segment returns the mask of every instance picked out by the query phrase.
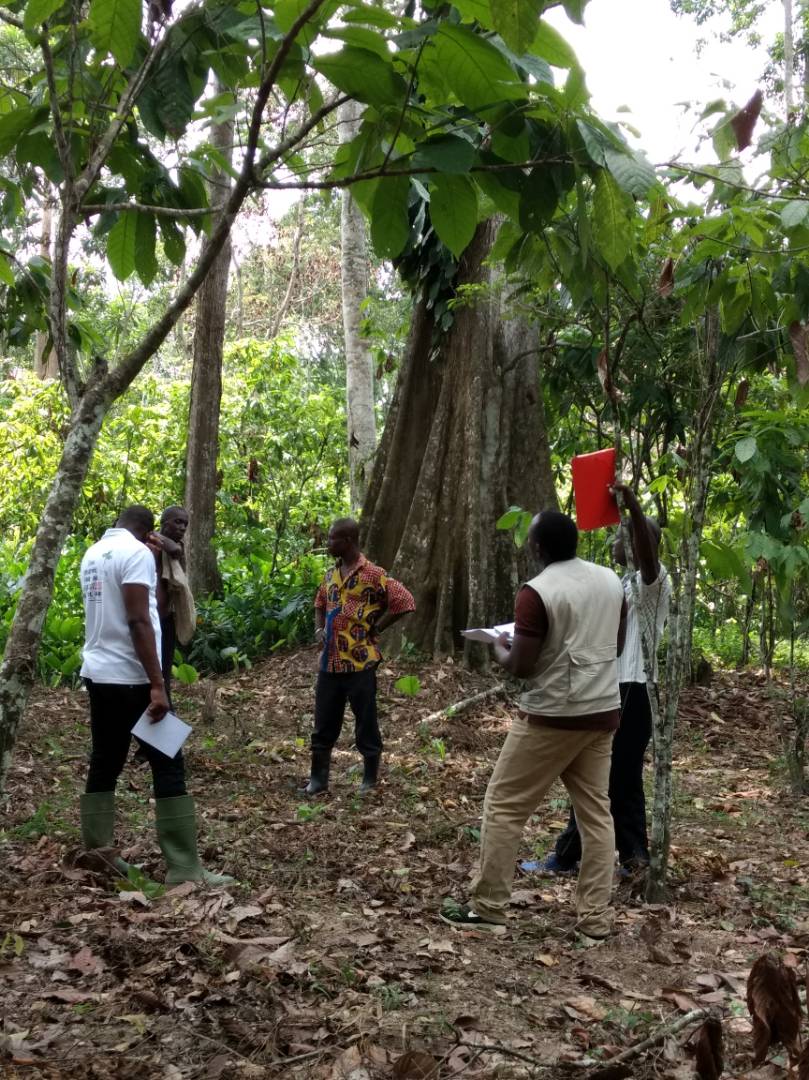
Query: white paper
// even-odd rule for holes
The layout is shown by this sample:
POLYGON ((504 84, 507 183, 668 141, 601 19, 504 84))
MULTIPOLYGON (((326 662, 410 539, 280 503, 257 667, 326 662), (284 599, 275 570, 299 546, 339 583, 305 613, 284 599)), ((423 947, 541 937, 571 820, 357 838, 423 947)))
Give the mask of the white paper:
POLYGON ((464 637, 470 640, 486 643, 493 643, 501 634, 506 633, 511 640, 514 634, 515 624, 513 623, 497 625, 492 628, 480 628, 466 629, 461 632, 464 637))
POLYGON ((152 746, 171 758, 176 755, 192 731, 192 727, 183 721, 172 712, 167 712, 163 719, 153 724, 146 710, 132 730, 132 734, 139 738, 143 742, 152 746))

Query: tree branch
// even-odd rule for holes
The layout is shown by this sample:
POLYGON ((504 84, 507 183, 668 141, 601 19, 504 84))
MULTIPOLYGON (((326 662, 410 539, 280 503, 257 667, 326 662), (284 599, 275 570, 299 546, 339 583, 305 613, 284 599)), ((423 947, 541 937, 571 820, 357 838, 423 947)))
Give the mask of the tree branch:
POLYGON ((77 211, 79 215, 132 211, 162 217, 174 219, 195 218, 216 214, 224 208, 224 203, 201 208, 183 209, 169 207, 148 205, 135 202, 121 202, 106 204, 85 204, 79 207, 77 211))

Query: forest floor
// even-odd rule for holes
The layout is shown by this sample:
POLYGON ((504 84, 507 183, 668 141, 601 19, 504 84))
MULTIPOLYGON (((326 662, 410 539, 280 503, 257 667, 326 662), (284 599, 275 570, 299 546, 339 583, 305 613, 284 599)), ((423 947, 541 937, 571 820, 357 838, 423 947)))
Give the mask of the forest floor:
MULTIPOLYGON (((633 881, 617 885, 617 935, 597 948, 583 949, 572 933, 574 881, 518 875, 506 937, 455 931, 437 918, 444 897, 464 898, 475 861, 483 794, 513 709, 505 698, 492 698, 452 719, 424 720, 431 713, 494 683, 453 663, 382 666, 379 698, 387 750, 381 787, 362 800, 348 729, 335 756, 331 795, 307 803, 298 790, 307 777, 315 656, 310 647, 217 681, 217 717, 206 716, 204 684, 179 690, 179 711, 197 727, 187 752, 190 790, 197 798, 203 861, 238 876, 240 885, 215 891, 187 883, 155 897, 152 884, 120 892, 105 874, 77 866, 78 812, 89 738, 84 693, 41 689, 32 702, 13 766, 10 809, 0 843, 0 1076, 132 1080, 300 1078, 366 1080, 384 1077, 588 1077, 613 1056, 694 1008, 711 1006, 723 1016, 726 1075, 771 1080, 787 1075, 784 1052, 774 1047, 767 1064, 754 1069, 745 984, 753 960, 771 950, 802 973, 809 950, 809 804, 787 793, 776 728, 786 708, 783 696, 755 673, 727 673, 684 694, 675 748, 676 787, 670 904, 647 907, 633 881), (395 690, 395 678, 417 669, 423 689, 414 699, 395 690)), ((153 831, 148 769, 129 763, 119 786, 122 854, 159 881, 163 867, 153 831)), ((694 1076, 693 1024, 639 1055, 620 1076, 685 1078, 694 1076)), ((526 828, 521 858, 543 853, 567 816, 560 786, 526 828)))

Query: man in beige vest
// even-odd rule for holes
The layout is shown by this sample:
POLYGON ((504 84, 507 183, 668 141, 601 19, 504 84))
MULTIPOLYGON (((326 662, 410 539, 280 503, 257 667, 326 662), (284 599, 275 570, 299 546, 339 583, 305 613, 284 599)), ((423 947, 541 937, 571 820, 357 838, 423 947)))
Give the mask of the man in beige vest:
POLYGON ((561 778, 569 793, 580 828, 583 851, 576 899, 578 931, 589 938, 602 939, 612 931, 611 899, 615 846, 608 788, 612 740, 619 723, 617 657, 622 650, 625 631, 626 605, 620 580, 613 571, 575 557, 579 533, 571 517, 556 511, 545 511, 533 518, 528 541, 541 566, 540 573, 521 588, 515 603, 515 630, 513 642, 502 636, 494 646, 495 660, 514 676, 531 679, 491 777, 484 802, 479 871, 472 885, 470 906, 449 906, 440 917, 452 926, 504 933, 516 858, 525 824, 556 779, 561 778))

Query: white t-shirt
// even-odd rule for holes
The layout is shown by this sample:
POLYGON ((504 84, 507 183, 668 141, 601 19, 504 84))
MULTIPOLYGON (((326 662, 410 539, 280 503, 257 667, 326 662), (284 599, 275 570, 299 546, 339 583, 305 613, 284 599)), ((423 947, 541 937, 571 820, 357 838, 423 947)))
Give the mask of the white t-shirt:
POLYGON ((161 651, 161 633, 156 598, 156 570, 154 554, 126 528, 111 528, 86 552, 82 560, 80 573, 85 612, 85 639, 81 675, 102 684, 136 685, 148 683, 149 679, 136 654, 129 629, 122 592, 122 585, 135 584, 147 586, 149 591, 149 614, 154 631, 158 659, 161 651))
POLYGON ((618 683, 634 682, 647 683, 640 630, 639 613, 651 648, 654 666, 653 680, 657 681, 657 653, 669 611, 671 595, 671 582, 665 567, 661 564, 657 580, 650 585, 644 584, 639 570, 632 575, 628 573, 623 576, 622 581, 628 609, 624 650, 618 660, 618 683), (638 603, 633 585, 633 577, 637 584, 638 603))

